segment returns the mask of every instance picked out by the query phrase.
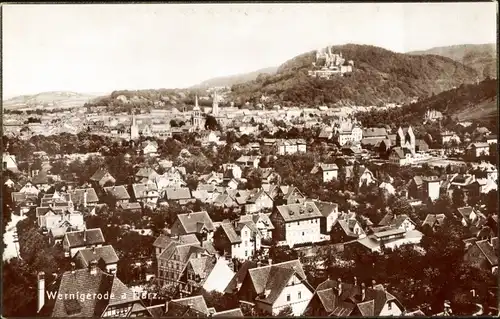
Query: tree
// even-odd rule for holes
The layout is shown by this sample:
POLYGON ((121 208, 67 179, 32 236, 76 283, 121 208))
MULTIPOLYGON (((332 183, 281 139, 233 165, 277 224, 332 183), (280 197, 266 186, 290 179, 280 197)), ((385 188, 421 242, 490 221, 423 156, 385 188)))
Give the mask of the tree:
POLYGON ((292 306, 287 305, 282 309, 280 311, 277 315, 277 317, 289 317, 293 316, 293 311, 291 307, 292 306))
POLYGON ((221 128, 220 125, 216 119, 216 118, 210 115, 207 115, 206 118, 205 125, 205 129, 208 130, 216 131, 219 130, 220 132, 221 128))
POLYGON ((465 206, 465 195, 463 189, 459 188, 458 188, 454 190, 452 194, 452 199, 453 205, 456 209, 457 208, 465 206))
POLYGON ((225 294, 215 291, 207 291, 202 288, 201 290, 201 294, 204 298, 206 302, 208 307, 214 307, 218 312, 226 310, 234 309, 235 308, 239 308, 239 301, 236 295, 229 294, 225 294))
POLYGON ((294 250, 287 246, 280 246, 272 245, 269 249, 269 258, 272 259, 273 263, 279 263, 292 260, 298 259, 298 254, 296 250, 294 250))

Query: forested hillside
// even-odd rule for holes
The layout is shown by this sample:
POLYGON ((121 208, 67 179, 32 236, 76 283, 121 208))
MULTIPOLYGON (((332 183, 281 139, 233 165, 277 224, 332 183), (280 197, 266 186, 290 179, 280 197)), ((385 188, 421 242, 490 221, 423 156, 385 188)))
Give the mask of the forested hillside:
POLYGON ((334 46, 331 51, 335 53, 341 52, 346 59, 354 61, 354 71, 350 76, 334 78, 330 80, 311 78, 307 73, 315 59, 315 52, 309 52, 298 56, 286 62, 279 67, 276 75, 261 75, 254 81, 232 86, 232 96, 238 104, 248 100, 256 102, 263 95, 269 96, 274 101, 286 104, 369 105, 376 105, 388 102, 396 102, 403 103, 409 101, 413 97, 424 98, 461 85, 465 83, 471 83, 477 79, 477 71, 458 62, 445 57, 430 55, 412 55, 396 53, 374 46, 348 44, 341 46, 334 46))

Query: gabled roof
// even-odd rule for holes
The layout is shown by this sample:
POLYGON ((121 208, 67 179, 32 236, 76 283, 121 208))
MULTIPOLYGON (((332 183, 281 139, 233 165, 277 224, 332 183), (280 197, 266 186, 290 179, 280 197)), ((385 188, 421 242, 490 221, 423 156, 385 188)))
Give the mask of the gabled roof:
POLYGON ((139 171, 134 175, 137 177, 150 178, 154 178, 160 175, 153 169, 149 167, 143 167, 139 169, 139 171))
POLYGON ((188 264, 191 268, 193 270, 194 274, 198 276, 202 279, 206 279, 211 272, 214 268, 216 263, 216 257, 210 256, 203 256, 199 258, 193 258, 189 259, 188 264))
POLYGON ((392 226, 398 228, 400 227, 405 220, 410 220, 414 225, 414 223, 410 218, 409 216, 405 214, 400 214, 402 215, 397 214, 387 213, 382 219, 379 223, 380 226, 392 226))
POLYGON ((469 207, 462 207, 457 209, 458 213, 463 217, 467 219, 470 219, 470 215, 475 211, 473 207, 467 206, 469 207))
POLYGON ((75 189, 75 190, 71 192, 71 198, 73 202, 73 203, 78 205, 83 204, 84 200, 85 192, 87 193, 87 203, 96 203, 100 200, 99 199, 96 192, 93 188, 86 188, 82 189, 75 189))
POLYGON ((109 173, 108 170, 100 168, 94 173, 90 179, 92 181, 98 182, 101 181, 104 176, 109 173))
POLYGON ((134 194, 135 198, 139 199, 142 198, 154 197, 158 197, 158 195, 154 196, 149 195, 148 193, 158 191, 158 189, 156 185, 151 183, 144 183, 142 184, 133 184, 132 187, 134 194))
POLYGON ((65 239, 67 239, 70 248, 77 247, 82 247, 88 245, 93 245, 102 244, 105 242, 104 237, 100 228, 93 228, 95 229, 90 229, 79 231, 67 232, 65 235, 65 239))
POLYGON ((171 300, 168 304, 168 310, 166 314, 166 316, 170 317, 171 308, 173 304, 175 304, 191 308, 197 312, 207 315, 209 315, 209 311, 206 303, 203 297, 204 296, 199 295, 197 296, 193 296, 179 299, 171 300))
POLYGON ((179 220, 180 224, 184 229, 185 233, 189 234, 198 232, 202 229, 199 227, 205 227, 209 231, 214 231, 215 229, 214 225, 210 217, 206 211, 199 212, 194 212, 183 214, 178 214, 177 219, 179 220))
POLYGON ((257 295, 264 294, 267 290, 269 293, 262 297, 256 297, 262 302, 273 304, 287 284, 294 275, 303 282, 307 283, 305 274, 299 259, 272 265, 249 269, 248 274, 254 289, 257 295))
POLYGON ((236 231, 232 223, 228 222, 223 222, 220 226, 226 235, 231 244, 239 243, 242 241, 241 238, 236 231))
POLYGON ((306 203, 291 204, 278 206, 277 209, 278 212, 286 222, 305 220, 313 218, 318 218, 323 216, 316 205, 312 202, 304 202, 306 203))
POLYGON ((494 245, 487 240, 478 241, 475 243, 479 248, 481 252, 486 258, 492 267, 497 266, 498 266, 498 251, 499 247, 498 242, 498 237, 496 237, 492 240, 493 244, 494 245))
POLYGON ((330 216, 332 212, 338 211, 338 204, 334 203, 321 201, 317 200, 314 200, 313 202, 317 207, 321 214, 325 217, 326 217, 330 216))
POLYGON ((366 288, 364 299, 362 299, 362 289, 360 286, 347 283, 340 283, 341 290, 339 296, 339 282, 334 280, 326 280, 317 287, 315 294, 317 294, 323 306, 327 313, 330 313, 330 316, 348 316, 356 307, 361 315, 370 317, 379 316, 387 301, 398 301, 393 295, 386 291, 382 285, 377 285, 373 287, 366 288))
POLYGON ((104 187, 104 191, 110 196, 114 197, 117 200, 126 200, 130 199, 130 196, 125 186, 123 185, 118 185, 120 186, 116 186, 104 187))
POLYGON ((166 188, 166 191, 165 189, 167 200, 176 200, 191 199, 191 192, 189 188, 185 187, 182 187, 178 188, 166 188))
POLYGON ((88 267, 93 259, 97 261, 103 260, 106 265, 117 263, 119 259, 112 245, 109 245, 104 246, 79 250, 75 256, 75 259, 79 261, 83 267, 88 267))
POLYGON ((142 208, 141 204, 137 202, 127 203, 129 202, 121 202, 120 204, 119 202, 119 207, 124 210, 141 210, 142 208))
POLYGON ((238 270, 229 283, 224 292, 230 294, 236 292, 238 289, 238 284, 242 284, 248 274, 248 269, 252 269, 257 267, 257 261, 247 260, 241 264, 238 270))
POLYGON ((107 292, 108 295, 121 296, 118 298, 77 298, 73 299, 69 298, 46 298, 46 302, 40 313, 41 316, 59 317, 63 318, 76 315, 79 317, 101 317, 107 306, 121 304, 135 301, 142 304, 139 298, 115 276, 108 274, 97 268, 95 274, 90 273, 89 269, 77 269, 73 271, 64 272, 55 282, 47 286, 47 292, 53 292, 63 296, 65 295, 84 296, 88 294, 93 295, 99 294, 104 296, 107 292))
POLYGON ((428 214, 422 224, 422 226, 427 225, 431 227, 434 227, 435 225, 440 226, 444 223, 445 215, 446 214, 428 214))

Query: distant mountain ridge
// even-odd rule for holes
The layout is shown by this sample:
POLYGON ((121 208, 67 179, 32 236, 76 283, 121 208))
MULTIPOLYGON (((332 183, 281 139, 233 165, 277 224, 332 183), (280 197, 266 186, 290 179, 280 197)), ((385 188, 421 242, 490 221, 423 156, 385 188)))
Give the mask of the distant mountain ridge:
POLYGON ((223 86, 231 87, 233 85, 243 83, 254 80, 261 74, 275 74, 278 68, 276 67, 268 67, 251 72, 221 77, 218 77, 206 80, 192 87, 193 88, 205 88, 223 86))
POLYGON ((310 77, 308 72, 316 58, 315 51, 307 52, 288 60, 279 67, 276 74, 260 76, 255 80, 240 84, 233 85, 231 96, 239 104, 251 101, 258 103, 262 95, 267 96, 272 103, 280 103, 296 105, 312 105, 316 104, 337 105, 379 105, 385 103, 406 103, 414 97, 425 98, 464 84, 475 82, 478 76, 478 72, 470 67, 446 57, 434 55, 414 55, 397 53, 378 47, 366 45, 347 44, 340 46, 332 46, 332 53, 342 53, 345 58, 354 61, 354 71, 350 76, 333 78, 329 80, 310 77))
POLYGON ((437 55, 444 56, 471 67, 478 71, 478 76, 483 79, 487 77, 493 78, 497 78, 497 49, 496 44, 490 43, 486 44, 467 44, 437 47, 426 50, 408 52, 408 54, 417 55, 437 55))
POLYGON ((50 91, 29 95, 20 95, 3 101, 3 106, 7 109, 21 109, 25 108, 48 107, 65 107, 80 106, 88 101, 97 97, 97 95, 85 93, 81 93, 69 91, 50 91))

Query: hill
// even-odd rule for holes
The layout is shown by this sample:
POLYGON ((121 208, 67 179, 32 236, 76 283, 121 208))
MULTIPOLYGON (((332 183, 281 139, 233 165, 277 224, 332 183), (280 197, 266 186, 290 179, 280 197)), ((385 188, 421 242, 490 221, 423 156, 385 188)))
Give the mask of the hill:
POLYGON ((4 109, 15 110, 22 109, 45 108, 69 108, 83 105, 90 100, 95 98, 97 95, 65 91, 52 91, 50 92, 44 92, 32 95, 27 95, 17 96, 4 101, 3 102, 4 109))
POLYGON ((212 78, 194 86, 191 88, 202 88, 219 87, 224 86, 229 87, 233 85, 255 80, 260 74, 275 74, 277 70, 277 67, 269 67, 252 72, 248 73, 233 75, 229 76, 212 78))
POLYGON ((255 80, 242 84, 232 85, 232 96, 237 105, 249 101, 257 102, 262 95, 269 96, 272 102, 291 104, 362 105, 378 105, 389 102, 404 103, 415 97, 425 98, 431 95, 459 86, 464 83, 472 83, 477 77, 477 71, 449 58, 432 55, 412 55, 397 53, 378 47, 363 45, 348 44, 341 46, 332 46, 332 53, 341 52, 346 59, 354 61, 354 71, 348 77, 339 77, 329 80, 309 77, 307 73, 315 59, 315 51, 308 52, 298 56, 282 64, 275 75, 261 75, 255 80))
POLYGON ((413 104, 400 108, 383 111, 375 111, 357 114, 358 119, 361 120, 364 126, 378 126, 387 124, 397 126, 410 124, 414 127, 422 124, 426 110, 436 110, 442 112, 444 116, 450 119, 443 122, 445 126, 447 122, 451 125, 458 121, 475 121, 493 128, 497 126, 498 122, 497 95, 498 79, 489 79, 476 84, 462 85, 455 89, 443 92, 413 104))
POLYGON ((431 49, 423 51, 416 51, 410 52, 407 54, 420 55, 437 55, 444 56, 471 67, 477 71, 479 76, 483 79, 487 77, 496 78, 497 53, 496 44, 481 44, 477 45, 471 44, 466 44, 462 45, 457 45, 431 48, 431 49))

